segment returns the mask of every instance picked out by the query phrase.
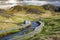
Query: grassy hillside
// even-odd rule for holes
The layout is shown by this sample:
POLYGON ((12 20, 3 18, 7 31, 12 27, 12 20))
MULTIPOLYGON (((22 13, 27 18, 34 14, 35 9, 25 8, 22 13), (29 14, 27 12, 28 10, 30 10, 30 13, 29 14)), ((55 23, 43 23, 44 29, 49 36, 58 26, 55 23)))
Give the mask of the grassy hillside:
POLYGON ((43 27, 41 32, 35 35, 34 36, 27 39, 25 40, 60 40, 60 19, 58 18, 59 19, 51 18, 43 18, 45 19, 41 20, 45 22, 45 26, 43 27))
MULTIPOLYGON (((60 15, 60 11, 58 12, 57 12, 53 10, 52 11, 50 10, 53 5, 51 7, 51 4, 50 7, 48 7, 50 9, 46 10, 45 8, 46 12, 40 16, 43 18, 39 21, 42 21, 46 24, 44 25, 46 26, 42 27, 42 31, 32 37, 31 37, 25 40, 60 40, 60 17, 59 19, 60 15)), ((45 7, 47 8, 47 6, 45 7)), ((23 38, 23 40, 24 40, 24 39, 23 38)))
POLYGON ((60 12, 60 6, 50 5, 52 4, 46 4, 48 5, 43 5, 43 8, 46 10, 57 12, 60 12))
POLYGON ((34 20, 34 16, 35 18, 38 18, 38 16, 36 17, 36 15, 37 15, 41 14, 45 12, 43 8, 44 7, 38 6, 30 6, 32 5, 28 6, 23 6, 18 5, 11 7, 11 8, 4 11, 3 10, 3 14, 2 12, 0 16, 4 18, 2 19, 0 19, 1 20, 3 21, 8 20, 10 23, 10 21, 13 22, 20 22, 24 20, 30 20, 34 20), (29 16, 28 17, 28 18, 25 17, 29 16), (32 15, 31 16, 31 14, 32 14, 32 15), (31 18, 32 18, 33 19, 31 19, 31 18), (4 19, 6 20, 3 20, 4 19))
POLYGON ((40 14, 44 11, 40 11, 41 9, 43 10, 41 7, 38 6, 20 6, 20 5, 17 5, 5 10, 4 9, 0 9, 0 37, 2 37, 2 35, 4 36, 10 34, 13 31, 13 32, 18 32, 19 30, 14 30, 14 29, 19 28, 21 25, 20 23, 23 22, 24 20, 29 20, 32 21, 35 20, 40 17, 40 14), (3 31, 4 29, 5 31, 3 31), (9 30, 9 32, 7 30, 9 30), (39 8, 37 9, 37 8, 39 8), (42 12, 40 13, 40 12, 42 12), (13 30, 11 31, 11 30, 13 30), (40 9, 41 8, 41 9, 40 9), (18 24, 19 24, 19 25, 18 24), (3 32, 2 31, 3 31, 3 32), (6 32, 5 32, 6 31, 6 32), (4 32, 4 33, 3 32, 4 32), (3 34, 2 34, 3 33, 3 34), (2 34, 2 35, 1 34, 2 34), (4 34, 4 35, 3 34, 4 34))
MULTIPOLYGON (((45 25, 42 29, 42 31, 32 37, 31 37, 25 40, 47 40, 53 39, 54 40, 56 38, 59 40, 60 36, 59 37, 60 33, 60 12, 55 12, 54 10, 50 11, 50 9, 54 8, 54 6, 52 7, 51 5, 49 6, 44 5, 46 6, 34 6, 30 5, 24 6, 17 5, 13 7, 12 7, 9 9, 3 11, 1 8, 2 12, 1 10, 2 13, 0 13, 0 30, 7 30, 12 28, 16 28, 22 24, 17 25, 19 23, 23 22, 24 20, 28 20, 33 21, 37 19, 37 20, 42 21, 46 24, 45 25), (47 6, 49 10, 44 9, 47 8, 47 6), (16 22, 17 24, 15 24, 16 22), (8 23, 7 24, 7 22, 8 22, 8 23)), ((24 40, 26 39, 22 39, 24 40)), ((18 31, 19 31, 19 30, 18 29, 18 31)))

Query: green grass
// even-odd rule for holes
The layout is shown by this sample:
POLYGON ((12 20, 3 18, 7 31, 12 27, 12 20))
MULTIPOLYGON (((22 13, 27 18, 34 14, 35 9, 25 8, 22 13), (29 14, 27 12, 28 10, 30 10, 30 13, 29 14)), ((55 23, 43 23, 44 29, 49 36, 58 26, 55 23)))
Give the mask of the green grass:
POLYGON ((5 32, 0 32, 0 37, 2 37, 12 34, 19 32, 21 30, 12 29, 14 30, 7 30, 9 31, 5 30, 5 32))
MULTIPOLYGON (((12 28, 18 28, 18 26, 21 26, 22 24, 19 24, 19 25, 16 24, 13 24, 13 23, 20 23, 23 22, 24 20, 30 20, 30 21, 34 21, 34 20, 43 19, 38 21, 43 21, 45 24, 44 27, 42 27, 42 31, 35 35, 36 35, 27 39, 26 40, 45 40, 45 39, 48 39, 47 37, 49 37, 50 35, 60 35, 59 32, 60 32, 60 13, 56 12, 47 11, 43 9, 43 7, 40 6, 32 6, 31 4, 30 6, 17 6, 15 10, 13 10, 14 8, 12 8, 5 11, 5 14, 2 15, 0 15, 0 21, 3 21, 3 22, 9 22, 9 23, 2 23, 2 22, 0 22, 0 32, 1 30, 7 30, 12 28), (37 13, 29 13, 27 12, 28 9, 32 8, 32 9, 38 9, 41 13, 40 14, 37 14, 37 13), (18 9, 17 7, 19 7, 20 8, 21 7, 22 9, 21 11, 17 11, 18 9), (27 9, 24 9, 24 8, 27 8, 27 9), (9 15, 11 15, 10 17, 9 15), (13 10, 13 11, 12 11, 13 10), (50 14, 51 14, 51 15, 50 14)), ((0 36, 4 35, 3 36, 11 33, 10 32, 13 32, 13 33, 18 32, 19 30, 11 30, 9 32, 6 32, 1 35, 0 36), (3 34, 5 34, 3 35, 3 34)), ((22 39, 22 40, 25 40, 25 39, 22 39)), ((17 36, 18 37, 18 36, 17 36)))
POLYGON ((41 20, 46 24, 44 25, 46 26, 42 27, 42 31, 40 33, 36 34, 36 36, 31 37, 25 40, 46 40, 47 39, 48 40, 51 35, 53 39, 55 37, 59 38, 60 36, 57 35, 60 35, 60 20, 59 22, 60 19, 50 18, 45 18, 41 20), (56 36, 53 36, 54 35, 56 36))

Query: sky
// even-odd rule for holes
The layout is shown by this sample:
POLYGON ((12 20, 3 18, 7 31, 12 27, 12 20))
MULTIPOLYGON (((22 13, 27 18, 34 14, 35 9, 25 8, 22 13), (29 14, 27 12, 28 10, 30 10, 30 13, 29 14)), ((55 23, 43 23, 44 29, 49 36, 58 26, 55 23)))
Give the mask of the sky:
POLYGON ((11 7, 15 5, 17 5, 18 2, 19 4, 22 3, 25 5, 27 4, 28 5, 35 5, 39 6, 47 4, 52 4, 56 6, 60 6, 60 1, 23 1, 19 0, 21 1, 12 0, 4 1, 0 0, 0 8, 4 8, 11 7), (11 3, 12 3, 12 5, 8 4, 11 3))
MULTIPOLYGON (((19 1, 60 1, 60 0, 16 0, 19 1)), ((1 1, 8 1, 6 0, 0 0, 1 1)))

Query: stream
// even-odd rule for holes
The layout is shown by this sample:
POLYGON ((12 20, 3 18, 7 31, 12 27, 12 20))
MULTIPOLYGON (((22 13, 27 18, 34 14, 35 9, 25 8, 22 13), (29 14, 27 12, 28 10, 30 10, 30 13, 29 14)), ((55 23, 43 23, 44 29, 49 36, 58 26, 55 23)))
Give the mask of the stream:
POLYGON ((37 23, 39 22, 33 21, 31 27, 29 27, 17 33, 6 36, 2 38, 0 38, 0 40, 9 40, 14 37, 16 36, 20 36, 25 34, 23 33, 29 32, 31 29, 32 31, 41 24, 37 23))

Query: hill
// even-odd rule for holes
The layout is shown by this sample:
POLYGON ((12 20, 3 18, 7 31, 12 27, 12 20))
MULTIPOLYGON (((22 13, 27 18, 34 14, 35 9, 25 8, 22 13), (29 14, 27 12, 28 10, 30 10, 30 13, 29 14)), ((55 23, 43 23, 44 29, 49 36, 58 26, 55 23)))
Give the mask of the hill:
MULTIPOLYGON (((43 40, 47 39, 45 40, 51 39, 50 36, 52 35, 52 38, 55 38, 56 34, 57 35, 60 35, 59 32, 60 34, 60 20, 59 22, 60 18, 60 13, 59 9, 60 11, 59 7, 53 6, 55 5, 48 4, 47 5, 39 6, 28 5, 24 6, 17 5, 10 8, 6 10, 2 9, 0 9, 1 10, 0 19, 0 30, 7 30, 13 28, 17 28, 19 26, 19 28, 21 24, 20 23, 24 21, 24 20, 28 20, 32 21, 36 20, 43 21, 45 24, 44 28, 43 26, 42 28, 42 32, 40 34, 40 32, 32 37, 31 37, 26 40, 43 40), (18 23, 20 24, 18 25, 13 23, 18 23), (58 7, 59 10, 57 10, 58 7), (53 36, 54 34, 55 36, 53 37, 53 36), (58 14, 58 15, 57 16, 57 14, 58 14)), ((17 38, 20 38, 18 36, 17 36, 17 38)), ((5 35, 7 35, 6 32, 5 35)), ((10 33, 9 31, 8 33, 10 33)), ((20 39, 18 39, 16 39, 18 40, 20 39)), ((13 30, 13 32, 14 32, 14 31, 13 30)), ((59 36, 58 37, 59 39, 59 36)), ((14 37, 13 36, 13 38, 14 38, 14 37)), ((15 36, 15 38, 16 38, 16 37, 15 36)), ((25 40, 25 39, 24 38, 24 40, 25 40)))
POLYGON ((17 5, 13 7, 12 7, 9 9, 7 9, 11 12, 16 12, 25 11, 31 13, 37 13, 40 14, 38 13, 43 12, 43 8, 39 6, 34 6, 30 5, 24 6, 17 5))
POLYGON ((56 12, 60 12, 60 6, 56 6, 51 4, 45 4, 47 5, 43 5, 43 8, 46 10, 48 10, 56 12))

